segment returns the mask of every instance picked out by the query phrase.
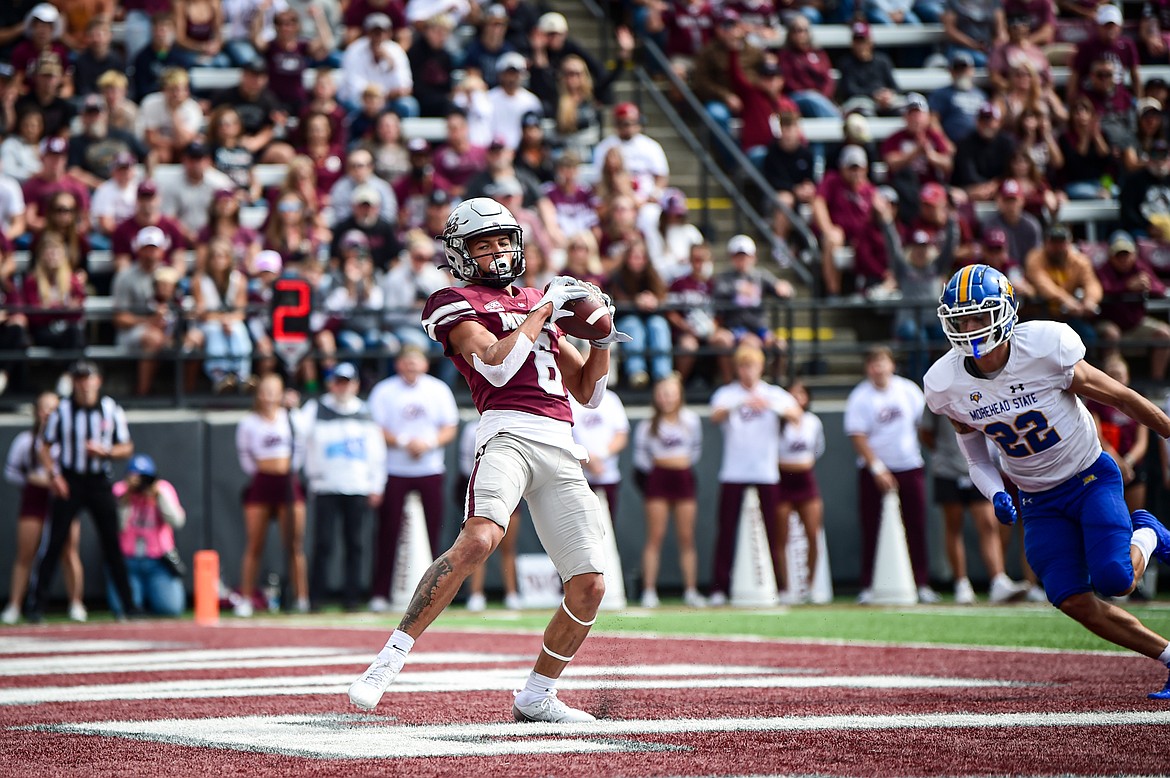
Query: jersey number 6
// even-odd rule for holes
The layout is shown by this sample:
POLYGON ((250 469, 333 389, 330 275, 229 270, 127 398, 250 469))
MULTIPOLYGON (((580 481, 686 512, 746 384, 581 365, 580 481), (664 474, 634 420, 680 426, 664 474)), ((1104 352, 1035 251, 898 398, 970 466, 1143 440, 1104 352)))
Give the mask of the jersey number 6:
POLYGON ((1042 412, 1035 410, 1018 415, 1011 426, 1004 422, 996 422, 985 427, 984 432, 995 440, 1007 456, 1015 458, 1028 456, 1047 450, 1062 439, 1056 430, 1049 427, 1049 422, 1042 412))

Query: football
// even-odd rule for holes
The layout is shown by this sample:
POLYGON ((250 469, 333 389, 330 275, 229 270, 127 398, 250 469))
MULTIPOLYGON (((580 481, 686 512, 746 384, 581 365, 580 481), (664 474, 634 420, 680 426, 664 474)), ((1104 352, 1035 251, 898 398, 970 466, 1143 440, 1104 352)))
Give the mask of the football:
POLYGON ((574 314, 558 319, 555 324, 567 335, 586 340, 594 340, 604 338, 610 334, 612 327, 611 316, 608 307, 602 298, 594 293, 587 297, 567 302, 564 308, 574 314))

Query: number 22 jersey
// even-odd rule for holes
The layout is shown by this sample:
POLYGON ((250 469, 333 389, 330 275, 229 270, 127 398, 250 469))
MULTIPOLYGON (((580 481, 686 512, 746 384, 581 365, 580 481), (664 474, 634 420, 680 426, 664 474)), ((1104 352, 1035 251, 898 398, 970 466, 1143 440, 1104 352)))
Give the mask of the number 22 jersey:
POLYGON ((1081 400, 1070 390, 1074 366, 1084 358, 1086 350, 1078 335, 1065 323, 1034 321, 1016 325, 1006 366, 993 378, 977 378, 967 370, 965 357, 953 349, 937 361, 926 374, 924 381, 926 401, 932 411, 985 433, 998 446, 1003 471, 1025 492, 1040 492, 1055 487, 1092 465, 1102 453, 1094 421, 1081 400))

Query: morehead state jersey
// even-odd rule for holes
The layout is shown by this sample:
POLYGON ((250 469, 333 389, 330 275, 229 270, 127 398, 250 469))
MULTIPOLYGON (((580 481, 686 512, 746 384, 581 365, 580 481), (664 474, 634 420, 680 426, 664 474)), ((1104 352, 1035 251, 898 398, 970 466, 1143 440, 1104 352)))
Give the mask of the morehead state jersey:
POLYGON ((500 340, 519 328, 542 295, 538 289, 510 287, 501 290, 478 285, 464 287, 448 287, 432 294, 425 305, 422 314, 423 325, 429 337, 439 343, 468 383, 476 407, 481 414, 491 410, 516 411, 572 423, 572 413, 558 363, 560 330, 551 323, 546 323, 531 352, 515 375, 503 386, 495 387, 455 351, 449 341, 450 331, 463 322, 477 322, 500 340))
POLYGON ((925 396, 930 410, 981 431, 997 445, 1003 471, 1021 488, 1032 493, 1049 489, 1071 478, 1094 463, 1102 451, 1091 414, 1071 389, 1074 366, 1085 357, 1085 346, 1077 334, 1066 324, 1047 321, 1032 321, 1016 325, 1006 366, 993 378, 977 378, 966 369, 965 357, 953 349, 933 364, 924 379, 925 396))

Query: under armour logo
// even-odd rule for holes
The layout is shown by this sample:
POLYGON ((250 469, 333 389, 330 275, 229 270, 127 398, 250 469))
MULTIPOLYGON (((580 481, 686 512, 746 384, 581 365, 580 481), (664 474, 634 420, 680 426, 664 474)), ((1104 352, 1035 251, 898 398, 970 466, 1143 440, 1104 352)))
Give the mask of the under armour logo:
POLYGON ((1019 392, 1025 391, 1025 385, 1021 383, 1021 384, 1010 385, 1010 389, 1013 394, 1019 392))
POLYGON ((1020 499, 1021 505, 1028 505, 1032 504, 1032 499, 1028 497, 1023 497, 1023 495, 1020 499))

